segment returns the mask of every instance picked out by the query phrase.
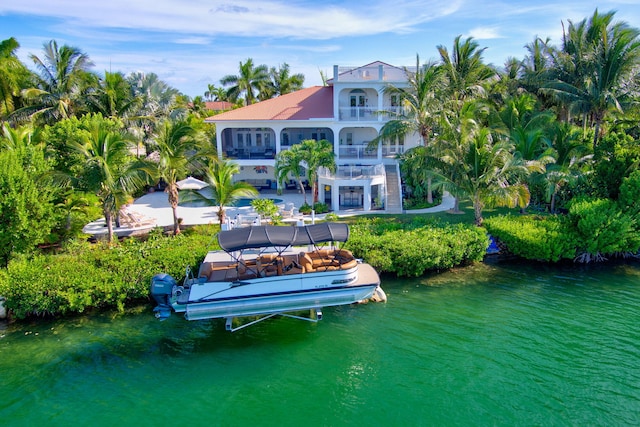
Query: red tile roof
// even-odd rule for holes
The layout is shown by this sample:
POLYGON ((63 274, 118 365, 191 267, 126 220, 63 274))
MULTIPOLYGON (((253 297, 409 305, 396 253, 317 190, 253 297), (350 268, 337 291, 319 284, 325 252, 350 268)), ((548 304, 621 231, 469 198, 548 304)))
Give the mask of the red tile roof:
POLYGON ((233 121, 253 121, 276 120, 305 120, 323 118, 329 119, 333 118, 333 87, 315 86, 271 99, 259 102, 248 106, 223 113, 207 118, 206 122, 233 121))
POLYGON ((224 101, 206 101, 205 104, 207 110, 217 111, 221 111, 230 110, 233 108, 234 104, 230 102, 224 101))

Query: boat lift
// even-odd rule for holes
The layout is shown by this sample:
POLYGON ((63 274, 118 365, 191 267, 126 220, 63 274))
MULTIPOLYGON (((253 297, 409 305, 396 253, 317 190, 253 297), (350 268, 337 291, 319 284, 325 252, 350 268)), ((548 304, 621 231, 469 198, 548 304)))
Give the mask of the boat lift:
POLYGON ((244 323, 239 326, 235 327, 233 325, 234 320, 238 319, 238 317, 225 317, 225 328, 227 331, 234 332, 240 330, 258 323, 278 315, 283 317, 287 317, 300 320, 316 323, 321 320, 323 315, 321 307, 315 309, 310 309, 310 313, 309 317, 300 316, 289 313, 283 312, 277 312, 265 315, 258 318, 247 323, 244 323))

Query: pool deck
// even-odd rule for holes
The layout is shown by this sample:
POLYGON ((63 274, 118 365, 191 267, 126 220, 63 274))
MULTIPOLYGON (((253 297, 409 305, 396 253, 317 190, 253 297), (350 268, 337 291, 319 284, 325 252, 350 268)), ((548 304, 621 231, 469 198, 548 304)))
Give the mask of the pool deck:
MULTIPOLYGON (((127 210, 151 221, 139 226, 114 227, 114 232, 119 236, 143 234, 153 227, 162 227, 166 229, 173 226, 173 216, 166 192, 156 191, 142 196, 128 206, 127 210)), ((217 223, 217 214, 218 208, 213 206, 197 207, 178 206, 178 217, 182 219, 182 225, 187 226, 217 223)), ((267 198, 275 198, 284 200, 279 205, 293 203, 296 208, 300 207, 304 202, 303 195, 293 190, 287 191, 278 196, 274 190, 260 191, 260 197, 267 198)), ((83 229, 84 233, 97 237, 106 235, 107 229, 104 218, 102 218, 86 225, 83 229)), ((446 211, 453 207, 453 198, 446 193, 441 205, 426 209, 408 211, 416 214, 446 211)), ((227 208, 227 216, 234 219, 237 215, 249 214, 254 212, 251 206, 227 208)), ((360 209, 337 211, 338 216, 350 216, 366 213, 360 209)), ((292 221, 305 220, 308 224, 312 218, 308 215, 304 216, 298 215, 286 220, 292 221)), ((316 219, 324 219, 324 214, 316 215, 316 219)), ((307 191, 307 200, 311 201, 311 195, 307 191)), ((377 211, 374 213, 383 213, 383 211, 377 211)))

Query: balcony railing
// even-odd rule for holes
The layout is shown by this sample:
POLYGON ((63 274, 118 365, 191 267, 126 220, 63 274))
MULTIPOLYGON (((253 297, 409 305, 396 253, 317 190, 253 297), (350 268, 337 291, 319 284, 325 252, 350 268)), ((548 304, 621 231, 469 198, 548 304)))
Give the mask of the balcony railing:
POLYGON ((377 149, 375 148, 371 150, 367 148, 367 144, 357 144, 359 145, 340 146, 338 153, 339 159, 373 159, 377 158, 377 149))
POLYGON ((275 151, 273 148, 257 147, 251 147, 249 148, 244 148, 240 149, 236 148, 229 148, 225 150, 226 157, 232 159, 275 159, 275 151))
POLYGON ((404 152, 404 146, 389 146, 383 145, 382 148, 382 156, 385 157, 394 156, 398 154, 403 154, 404 152))
POLYGON ((334 179, 347 179, 370 178, 376 176, 385 176, 385 169, 383 164, 379 164, 377 165, 359 165, 339 166, 337 169, 335 174, 333 174, 327 169, 323 167, 319 169, 318 174, 319 177, 334 179))
POLYGON ((394 106, 389 106, 379 110, 369 107, 339 107, 339 119, 342 121, 387 121, 398 117, 402 111, 402 107, 394 106))

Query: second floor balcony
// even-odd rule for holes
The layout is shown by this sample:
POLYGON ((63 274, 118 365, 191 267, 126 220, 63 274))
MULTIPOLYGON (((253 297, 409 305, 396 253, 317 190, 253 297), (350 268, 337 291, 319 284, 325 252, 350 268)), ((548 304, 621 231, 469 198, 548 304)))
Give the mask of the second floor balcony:
POLYGON ((381 109, 377 109, 366 106, 359 106, 355 107, 339 107, 339 120, 344 121, 387 121, 398 117, 402 111, 402 107, 396 106, 386 106, 381 109))

